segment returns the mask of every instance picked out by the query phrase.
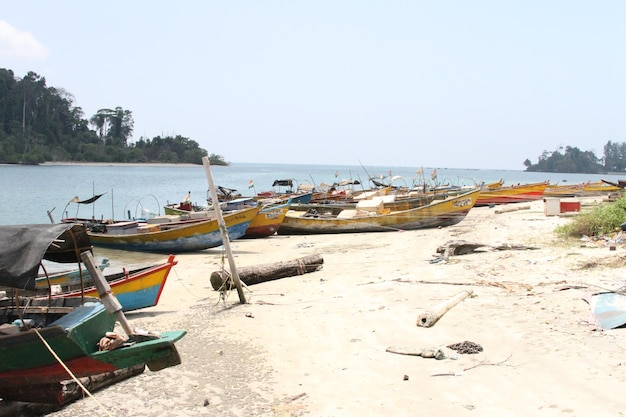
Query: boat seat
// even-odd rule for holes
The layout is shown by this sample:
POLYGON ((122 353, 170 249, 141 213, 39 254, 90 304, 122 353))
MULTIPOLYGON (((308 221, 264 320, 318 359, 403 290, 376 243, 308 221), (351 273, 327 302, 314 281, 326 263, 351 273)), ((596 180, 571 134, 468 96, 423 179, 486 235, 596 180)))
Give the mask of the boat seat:
POLYGON ((50 324, 52 326, 60 326, 65 329, 68 330, 75 326, 77 324, 92 316, 97 314, 104 309, 104 305, 99 302, 87 302, 75 308, 67 314, 55 321, 50 324))

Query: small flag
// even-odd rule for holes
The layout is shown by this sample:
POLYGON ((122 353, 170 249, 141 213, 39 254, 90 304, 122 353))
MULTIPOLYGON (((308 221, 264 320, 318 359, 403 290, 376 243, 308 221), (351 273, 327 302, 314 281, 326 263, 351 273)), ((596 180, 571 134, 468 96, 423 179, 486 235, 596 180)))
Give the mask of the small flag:
POLYGON ((436 169, 433 169, 432 174, 431 172, 431 177, 433 180, 437 178, 437 173, 436 169))
POLYGON ((418 175, 418 176, 423 174, 423 167, 421 167, 416 171, 416 175, 418 175))
POLYGON ((337 178, 339 174, 338 175, 338 171, 336 171, 335 174, 335 178, 337 178))
POLYGON ((254 187, 254 183, 253 180, 250 180, 249 183, 248 188, 252 188, 254 187))

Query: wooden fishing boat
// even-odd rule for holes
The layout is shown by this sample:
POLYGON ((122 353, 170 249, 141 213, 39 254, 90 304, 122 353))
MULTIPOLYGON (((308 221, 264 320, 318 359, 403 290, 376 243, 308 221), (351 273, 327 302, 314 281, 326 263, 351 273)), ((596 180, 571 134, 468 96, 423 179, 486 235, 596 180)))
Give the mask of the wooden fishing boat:
MULTIPOLYGON (((106 275, 105 278, 122 307, 124 311, 132 311, 157 305, 162 292, 172 267, 176 265, 175 256, 171 254, 166 261, 162 263, 129 271, 106 275)), ((73 280, 64 284, 57 284, 59 291, 53 294, 52 298, 98 297, 98 292, 90 276, 86 276, 81 289, 80 283, 73 280)))
MULTIPOLYGON (((111 373, 146 363, 150 370, 156 371, 182 363, 174 343, 186 335, 186 330, 165 331, 158 335, 146 332, 139 334, 129 333, 127 338, 113 333, 116 320, 120 319, 118 313, 110 313, 109 307, 98 301, 88 301, 49 323, 38 328, 27 315, 27 311, 18 305, 19 318, 8 324, 0 325, 0 397, 5 401, 22 401, 60 404, 64 402, 61 381, 111 373), (123 343, 108 346, 112 350, 98 349, 108 345, 102 341, 114 336, 123 343)), ((77 262, 92 249, 83 226, 67 224, 33 225, 0 226, 0 285, 14 289, 35 291, 35 281, 42 258, 58 262, 77 262)), ((50 306, 41 308, 32 314, 44 315, 55 307, 50 306)), ((9 298, 3 300, 3 306, 11 310, 9 298)))
POLYGON ((385 208, 382 202, 376 203, 371 200, 363 200, 353 209, 338 208, 327 212, 316 212, 292 210, 288 211, 279 229, 277 234, 308 234, 387 231, 410 230, 448 226, 456 224, 463 220, 474 205, 481 190, 477 189, 469 192, 442 200, 436 200, 429 204, 408 210, 394 211, 385 208))
POLYGON ((263 205, 260 209, 258 213, 254 218, 245 233, 244 237, 252 238, 257 237, 265 237, 274 235, 278 230, 291 206, 291 201, 286 202, 288 203, 263 205))
MULTIPOLYGON (((42 262, 42 268, 43 272, 38 274, 36 281, 36 285, 37 289, 48 289, 56 285, 63 285, 67 286, 72 285, 80 285, 81 279, 84 280, 91 279, 89 272, 86 268, 75 268, 70 270, 58 271, 47 271, 50 269, 50 265, 46 266, 42 262)), ((99 270, 103 271, 110 266, 109 260, 105 258, 101 260, 101 262, 98 266, 99 270)))
POLYGON ((508 186, 504 186, 497 188, 482 188, 475 205, 478 206, 485 206, 495 204, 503 204, 535 201, 542 199, 546 188, 548 186, 548 182, 531 183, 508 186))
MULTIPOLYGON (((184 252, 197 251, 222 245, 222 238, 217 219, 212 218, 204 219, 181 220, 175 216, 160 216, 145 223, 133 222, 121 222, 106 226, 103 231, 89 231, 88 235, 93 245, 102 247, 125 250, 154 252, 174 254, 184 252)), ((243 236, 260 207, 256 206, 233 212, 225 213, 224 220, 228 232, 229 240, 234 240, 243 236)))
POLYGON ((383 209, 391 211, 398 211, 407 210, 423 206, 431 203, 436 199, 446 199, 445 194, 436 194, 430 193, 426 194, 418 193, 410 193, 405 195, 390 194, 379 196, 373 196, 366 199, 357 200, 353 199, 327 200, 305 204, 292 204, 290 209, 298 211, 316 211, 320 213, 337 211, 339 209, 356 209, 359 204, 362 206, 366 204, 364 200, 371 201, 373 205, 383 204, 383 209))
POLYGON ((584 189, 585 185, 583 182, 578 184, 548 184, 544 192, 544 197, 564 198, 569 197, 573 197, 580 196, 584 194, 584 189))
MULTIPOLYGON (((220 207, 225 214, 234 210, 241 210, 248 207, 259 206, 259 210, 250 223, 244 235, 249 238, 270 236, 276 233, 292 203, 302 201, 309 201, 311 197, 311 193, 301 193, 292 195, 288 197, 257 199, 253 197, 240 197, 223 201, 220 198, 220 207)), ((163 207, 166 215, 179 215, 183 218, 196 219, 214 217, 212 206, 200 206, 194 205, 189 202, 183 202, 176 204, 169 204, 163 207)))
POLYGON ((594 182, 590 182, 585 185, 584 190, 585 194, 590 195, 601 195, 611 193, 624 191, 622 190, 625 188, 618 183, 602 179, 604 180, 594 182))

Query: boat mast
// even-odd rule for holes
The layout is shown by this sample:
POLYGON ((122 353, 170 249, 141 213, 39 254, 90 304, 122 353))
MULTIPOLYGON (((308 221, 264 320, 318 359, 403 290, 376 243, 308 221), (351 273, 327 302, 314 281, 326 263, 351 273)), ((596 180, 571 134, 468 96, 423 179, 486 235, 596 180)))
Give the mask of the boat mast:
POLYGON ((222 241, 226 251, 231 271, 232 278, 236 286, 240 301, 242 304, 246 304, 247 302, 237 270, 230 246, 227 229, 224 221, 212 175, 210 167, 210 163, 208 157, 203 157, 202 159, 209 185, 209 189, 213 203, 213 208, 215 212, 222 238, 222 241))

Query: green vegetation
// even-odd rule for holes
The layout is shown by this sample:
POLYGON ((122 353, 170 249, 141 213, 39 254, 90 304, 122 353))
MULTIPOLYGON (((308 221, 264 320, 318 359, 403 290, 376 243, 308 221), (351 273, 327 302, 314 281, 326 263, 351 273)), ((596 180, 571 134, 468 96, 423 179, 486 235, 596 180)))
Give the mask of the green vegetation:
POLYGON ((524 160, 525 171, 540 172, 581 173, 589 173, 593 174, 609 172, 626 172, 626 143, 615 143, 608 141, 604 148, 604 156, 600 160, 592 151, 582 151, 576 147, 568 146, 564 148, 561 147, 553 152, 544 151, 538 160, 538 164, 532 164, 529 159, 524 160))
POLYGON ((583 212, 569 223, 558 227, 555 231, 562 236, 578 238, 585 236, 594 237, 612 233, 621 230, 621 224, 626 222, 626 197, 621 197, 612 203, 600 205, 588 211, 583 212))
MULTIPOLYGON (((21 79, 15 77, 13 71, 0 68, 0 163, 21 164, 37 164, 50 161, 57 162, 72 162, 185 163, 201 164, 207 153, 197 142, 179 135, 162 137, 158 136, 151 139, 142 137, 135 143, 129 143, 134 127, 132 112, 121 107, 111 109, 103 108, 87 120, 81 108, 73 105, 74 97, 65 90, 46 86, 46 79, 31 71, 21 79)), ((212 165, 229 165, 221 155, 211 154, 209 158, 212 165)))

